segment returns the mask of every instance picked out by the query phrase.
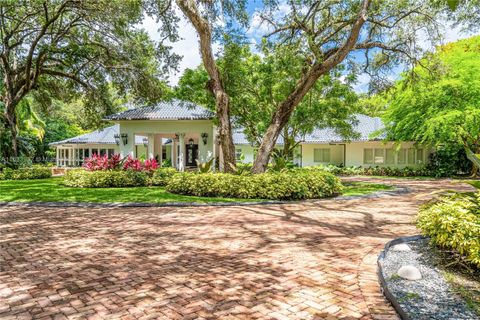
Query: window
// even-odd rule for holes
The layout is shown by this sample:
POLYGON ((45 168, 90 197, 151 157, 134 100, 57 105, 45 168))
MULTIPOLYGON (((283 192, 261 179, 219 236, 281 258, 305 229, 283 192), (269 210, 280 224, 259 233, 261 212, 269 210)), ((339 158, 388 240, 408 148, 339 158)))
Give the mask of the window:
POLYGON ((235 150, 235 156, 237 161, 240 161, 242 157, 242 149, 240 148, 236 149, 235 150))
POLYGON ((423 149, 419 148, 421 149, 417 149, 417 153, 416 162, 418 164, 423 164, 424 162, 424 153, 423 149))
POLYGON ((102 156, 106 155, 107 151, 106 149, 100 149, 100 156, 102 156))
POLYGON ((395 153, 393 149, 386 149, 385 152, 385 163, 391 165, 395 163, 395 156, 394 158, 395 153))
POLYGON ((373 154, 373 149, 364 149, 364 161, 363 159, 364 164, 373 164, 374 157, 373 154))
POLYGON ((98 150, 99 149, 92 149, 92 156, 95 155, 99 155, 98 150))
POLYGON ((166 160, 167 158, 167 146, 163 145, 162 148, 162 160, 166 160))
POLYGON ((109 158, 113 156, 115 152, 115 150, 113 149, 108 149, 108 156, 109 158))
POLYGON ((406 160, 407 158, 406 153, 406 149, 403 149, 403 148, 399 150, 398 157, 398 164, 406 164, 406 160))
POLYGON ((84 149, 84 158, 88 158, 90 156, 89 151, 89 149, 84 149))
POLYGON ((330 162, 330 149, 328 148, 324 148, 320 149, 314 149, 314 162, 326 162, 324 163, 330 162))
POLYGON ((407 156, 408 154, 407 160, 408 158, 408 164, 415 164, 415 149, 413 148, 409 148, 408 151, 407 156))
POLYGON ((378 148, 374 149, 374 163, 377 164, 383 164, 384 162, 384 149, 381 149, 378 148))

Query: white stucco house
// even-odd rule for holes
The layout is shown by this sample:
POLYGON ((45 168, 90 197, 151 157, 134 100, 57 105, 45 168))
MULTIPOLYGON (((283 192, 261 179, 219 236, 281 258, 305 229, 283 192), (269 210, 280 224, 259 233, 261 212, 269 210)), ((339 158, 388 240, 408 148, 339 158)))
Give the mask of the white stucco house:
MULTIPOLYGON (((186 168, 196 166, 196 159, 202 162, 218 157, 218 145, 216 139, 216 127, 213 121, 213 112, 190 102, 175 100, 161 103, 154 106, 132 109, 108 116, 105 120, 113 122, 112 126, 83 135, 49 144, 56 149, 56 164, 60 167, 70 167, 81 166, 84 159, 95 153, 100 155, 119 153, 123 157, 130 155, 134 157, 156 158, 160 164, 165 160, 170 160, 173 166, 182 171, 186 168)), ((347 142, 332 129, 319 129, 304 137, 299 138, 300 143, 295 154, 294 162, 301 166, 312 166, 322 164, 329 164, 349 166, 364 166, 413 167, 425 164, 428 159, 429 150, 412 142, 404 142, 399 145, 393 142, 385 142, 378 139, 372 139, 371 135, 383 127, 381 119, 357 114, 357 122, 353 128, 359 133, 359 138, 347 142)), ((233 135, 237 158, 247 162, 253 162, 257 149, 252 146, 240 130, 236 130, 233 135)), ((280 137, 277 142, 278 148, 283 145, 280 137)))

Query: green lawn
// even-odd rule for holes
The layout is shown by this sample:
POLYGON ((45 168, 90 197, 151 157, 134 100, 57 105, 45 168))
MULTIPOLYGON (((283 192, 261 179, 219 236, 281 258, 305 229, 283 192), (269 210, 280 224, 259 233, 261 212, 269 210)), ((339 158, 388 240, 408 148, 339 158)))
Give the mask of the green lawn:
POLYGON ((357 196, 364 195, 379 191, 385 191, 394 189, 394 187, 389 185, 373 183, 359 182, 344 182, 344 187, 345 187, 342 195, 347 196, 357 196))
MULTIPOLYGON (((66 187, 62 185, 62 178, 56 177, 50 179, 30 180, 16 180, 0 181, 0 202, 30 202, 34 201, 39 202, 57 202, 61 201, 70 202, 101 202, 105 203, 114 202, 133 202, 156 203, 181 202, 196 202, 200 203, 223 202, 240 202, 263 201, 261 200, 202 197, 185 196, 170 193, 161 187, 142 187, 120 188, 76 188, 66 187)), ((350 196, 357 195, 362 195, 378 191, 391 189, 392 187, 380 184, 364 183, 350 183, 345 186, 344 195, 350 196)))
POLYGON ((477 189, 480 189, 480 180, 465 180, 464 182, 468 183, 477 189))

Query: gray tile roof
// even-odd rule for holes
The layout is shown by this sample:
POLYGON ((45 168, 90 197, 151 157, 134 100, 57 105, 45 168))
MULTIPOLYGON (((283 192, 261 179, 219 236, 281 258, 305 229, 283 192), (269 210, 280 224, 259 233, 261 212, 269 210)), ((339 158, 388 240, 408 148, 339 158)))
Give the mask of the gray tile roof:
MULTIPOLYGON (((70 144, 115 144, 114 135, 119 132, 119 124, 116 125, 75 137, 52 143, 49 145, 70 144)), ((356 115, 357 123, 354 124, 354 130, 359 133, 359 137, 356 139, 352 139, 352 141, 366 141, 371 140, 371 134, 383 128, 384 127, 380 118, 376 118, 363 115, 356 115)), ((339 135, 332 129, 328 128, 324 129, 318 129, 303 138, 298 138, 305 143, 337 143, 345 141, 343 137, 339 135)), ((235 145, 246 145, 251 143, 246 138, 241 129, 236 129, 233 133, 233 140, 235 145)), ((136 135, 136 144, 142 144, 145 137, 136 135)), ((283 144, 283 138, 279 137, 277 140, 277 144, 283 144)), ((380 136, 379 139, 384 138, 384 136, 380 136)))
MULTIPOLYGON (((384 128, 383 124, 380 118, 358 114, 356 117, 357 122, 353 124, 353 128, 359 135, 359 137, 350 141, 368 141, 373 139, 369 136, 373 133, 384 128)), ((317 129, 304 137, 297 138, 304 143, 336 143, 346 141, 343 137, 330 128, 323 129, 317 129)), ((234 144, 250 144, 243 133, 240 128, 234 132, 233 135, 234 144)), ((279 137, 277 140, 277 144, 283 144, 283 138, 279 137)), ((379 136, 380 140, 385 136, 379 136)))
MULTIPOLYGON (((376 117, 371 117, 364 115, 359 114, 355 116, 358 123, 353 123, 353 128, 355 132, 359 133, 359 137, 351 140, 352 141, 366 141, 373 140, 371 135, 379 130, 385 128, 380 118, 376 117)), ((343 137, 335 132, 335 130, 328 128, 323 129, 317 129, 313 132, 304 138, 305 143, 329 143, 342 142, 346 140, 343 137)), ((385 137, 381 136, 377 138, 377 140, 385 137)))
POLYGON ((107 116, 104 120, 183 120, 196 120, 213 119, 214 113, 194 103, 180 100, 172 100, 170 101, 164 101, 152 106, 133 109, 107 116))
MULTIPOLYGON (((97 130, 78 136, 55 142, 50 143, 51 146, 66 144, 115 144, 114 135, 119 133, 120 124, 117 124, 112 126, 97 130)), ((143 144, 143 136, 135 135, 135 144, 143 144)))

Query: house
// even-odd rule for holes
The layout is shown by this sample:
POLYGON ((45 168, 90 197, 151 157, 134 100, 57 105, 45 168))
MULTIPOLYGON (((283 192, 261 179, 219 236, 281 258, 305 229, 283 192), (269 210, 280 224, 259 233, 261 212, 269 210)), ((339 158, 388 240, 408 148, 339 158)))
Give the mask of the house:
MULTIPOLYGON (((99 155, 120 153, 122 157, 129 155, 135 157, 156 158, 160 164, 166 160, 182 172, 187 167, 195 167, 197 159, 202 162, 217 158, 219 154, 216 138, 216 127, 213 121, 213 112, 190 102, 174 100, 152 106, 128 110, 108 116, 105 120, 116 123, 110 127, 72 138, 49 144, 56 149, 56 162, 58 167, 73 166, 81 166, 84 159, 95 153, 99 155)), ((353 128, 359 134, 357 139, 346 141, 331 129, 319 129, 301 139, 295 154, 294 162, 301 166, 310 166, 322 164, 329 164, 351 166, 369 166, 410 167, 422 165, 428 160, 429 149, 417 146, 414 142, 404 142, 400 144, 393 142, 385 142, 378 139, 372 139, 370 135, 384 127, 380 119, 363 115, 356 115, 357 121, 353 128)), ((246 162, 253 162, 257 149, 250 144, 241 130, 236 130, 233 135, 237 159, 246 162)), ((277 141, 278 148, 282 146, 283 141, 280 137, 277 141)))

